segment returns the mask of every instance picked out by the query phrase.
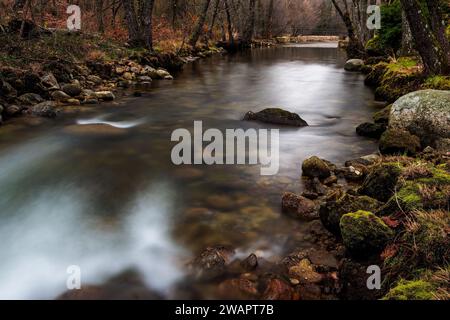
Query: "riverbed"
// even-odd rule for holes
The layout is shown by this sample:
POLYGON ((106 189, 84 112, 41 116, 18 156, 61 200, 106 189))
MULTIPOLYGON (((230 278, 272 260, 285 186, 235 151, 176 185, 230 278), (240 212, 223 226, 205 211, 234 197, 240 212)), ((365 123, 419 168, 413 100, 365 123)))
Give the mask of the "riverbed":
POLYGON ((94 106, 82 111, 64 112, 55 120, 16 120, 0 129, 0 299, 53 299, 66 291, 67 268, 74 265, 80 268, 82 285, 105 285, 123 274, 132 273, 132 280, 122 281, 111 290, 122 290, 128 286, 147 288, 162 298, 214 298, 214 293, 181 293, 176 289, 181 282, 186 288, 186 263, 207 246, 228 245, 235 248, 238 256, 244 257, 253 252, 266 259, 274 259, 286 253, 292 235, 296 233, 297 245, 307 248, 316 246, 305 237, 308 224, 282 215, 280 208, 281 195, 286 191, 302 193, 301 162, 310 155, 317 155, 338 164, 350 159, 374 152, 377 148, 374 141, 359 137, 355 133, 356 125, 369 120, 377 107, 372 91, 364 86, 362 74, 344 72, 345 52, 333 45, 320 43, 260 49, 234 55, 216 56, 189 64, 173 81, 154 81, 151 88, 138 97, 130 95, 116 103, 94 106), (195 121, 202 121, 204 128, 230 129, 277 128, 266 124, 241 121, 247 111, 258 111, 267 107, 279 107, 299 114, 311 126, 303 128, 280 128, 280 170, 276 176, 261 176, 259 165, 174 166, 171 160, 171 133, 178 128, 192 129, 195 121))

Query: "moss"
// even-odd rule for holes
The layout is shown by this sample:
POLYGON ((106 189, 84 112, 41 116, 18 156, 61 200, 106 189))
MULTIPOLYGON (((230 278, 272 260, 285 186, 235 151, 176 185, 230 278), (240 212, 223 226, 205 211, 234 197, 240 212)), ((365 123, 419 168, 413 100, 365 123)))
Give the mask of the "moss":
POLYGON ((390 197, 394 194, 395 188, 399 177, 402 172, 401 166, 397 163, 384 163, 379 166, 375 167, 369 174, 364 181, 362 185, 358 191, 360 194, 368 196, 376 199, 380 201, 388 201, 390 197))
MULTIPOLYGON (((330 176, 331 172, 330 168, 327 163, 323 160, 315 156, 314 156, 305 160, 302 165, 302 169, 303 175, 312 178, 317 177, 320 179, 324 179, 330 176)), ((283 111, 280 109, 274 109, 273 113, 278 112, 275 110, 279 110, 283 111)))
POLYGON ((417 209, 421 209, 423 207, 422 198, 419 192, 420 190, 420 185, 414 182, 407 182, 406 185, 401 188, 397 195, 396 201, 398 201, 404 209, 409 211, 417 209))
POLYGON ((425 89, 446 90, 450 90, 450 76, 433 76, 426 79, 424 84, 423 87, 425 89))
POLYGON ((389 129, 384 132, 380 139, 379 144, 380 152, 383 154, 401 154, 414 155, 421 149, 421 145, 420 140, 417 136, 413 135, 406 131, 393 129, 389 129))
POLYGON ((389 240, 393 237, 394 233, 383 221, 372 213, 367 211, 358 211, 353 213, 349 213, 342 216, 340 223, 341 233, 345 247, 353 254, 360 256, 366 256, 379 253, 386 245, 389 240))
POLYGON ((434 293, 436 289, 434 285, 429 282, 422 280, 408 281, 404 280, 400 280, 398 284, 388 292, 388 294, 382 300, 430 300, 434 299, 434 293))
POLYGON ((375 123, 386 123, 386 125, 389 121, 389 118, 392 106, 392 103, 381 110, 377 112, 373 115, 373 119, 375 123))
POLYGON ((381 56, 385 54, 385 48, 384 48, 380 38, 377 34, 376 36, 371 39, 367 41, 365 48, 368 55, 371 56, 381 56))
POLYGON ((438 168, 434 168, 432 170, 431 169, 432 177, 427 178, 423 178, 416 180, 420 183, 423 183, 429 185, 450 185, 450 173, 442 169, 438 168))

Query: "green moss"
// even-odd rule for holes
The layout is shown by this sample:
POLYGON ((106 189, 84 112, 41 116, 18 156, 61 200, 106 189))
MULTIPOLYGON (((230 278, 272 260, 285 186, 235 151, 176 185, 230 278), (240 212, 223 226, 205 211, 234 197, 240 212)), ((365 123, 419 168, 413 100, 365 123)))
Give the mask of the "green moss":
POLYGON ((388 201, 390 197, 394 194, 395 187, 397 183, 399 177, 402 172, 401 164, 395 163, 384 163, 379 166, 375 167, 368 175, 364 181, 358 192, 363 195, 367 195, 380 201, 388 201))
POLYGON ((424 84, 423 87, 425 89, 447 90, 450 90, 450 76, 433 76, 426 79, 424 84))
POLYGON ((404 130, 389 129, 384 132, 380 139, 379 144, 380 152, 383 154, 403 154, 412 155, 416 154, 421 147, 420 140, 417 136, 415 136, 404 130))
POLYGON ((433 176, 429 178, 423 178, 416 180, 420 183, 423 183, 429 185, 450 185, 450 174, 446 171, 442 169, 436 168, 435 168, 431 170, 433 176))
POLYGON ((397 195, 398 200, 401 204, 404 209, 408 210, 412 210, 419 209, 423 207, 422 198, 419 192, 420 185, 414 182, 408 181, 400 190, 397 195))
POLYGON ((351 253, 359 256, 363 255, 366 256, 379 253, 386 245, 389 240, 393 237, 394 233, 382 220, 370 212, 361 210, 356 212, 343 215, 340 222, 340 227, 344 245, 351 253))
POLYGON ((404 280, 400 280, 398 284, 388 292, 388 294, 382 300, 430 300, 434 299, 434 293, 436 289, 434 285, 429 282, 422 280, 408 281, 404 280))
POLYGON ((365 48, 367 53, 371 56, 381 56, 385 54, 385 47, 384 47, 380 37, 378 36, 380 35, 375 35, 374 37, 367 42, 365 48))
POLYGON ((388 105, 388 106, 377 112, 373 115, 373 119, 375 123, 388 123, 392 106, 392 104, 388 105))
POLYGON ((404 69, 410 69, 418 66, 419 65, 418 60, 412 57, 401 57, 394 62, 389 63, 388 68, 389 72, 406 72, 408 71, 404 69))

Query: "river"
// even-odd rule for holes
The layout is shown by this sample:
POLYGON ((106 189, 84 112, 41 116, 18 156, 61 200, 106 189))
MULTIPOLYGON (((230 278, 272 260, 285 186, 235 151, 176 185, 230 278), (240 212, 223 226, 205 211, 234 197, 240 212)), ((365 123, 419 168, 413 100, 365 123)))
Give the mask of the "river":
MULTIPOLYGON (((357 136, 354 129, 358 124, 369 120, 376 107, 371 90, 364 86, 362 74, 344 72, 345 53, 331 44, 310 44, 261 49, 230 56, 216 56, 189 64, 174 81, 153 81, 152 88, 139 97, 129 96, 115 103, 90 107, 82 112, 69 112, 61 114, 58 120, 16 120, 0 129, 0 299, 52 299, 66 291, 67 266, 80 266, 82 285, 99 285, 131 269, 144 285, 165 298, 181 297, 175 286, 185 281, 186 262, 207 246, 224 244, 236 247, 238 255, 245 256, 252 252, 268 259, 282 255, 292 234, 302 235, 309 224, 283 216, 280 211, 281 194, 286 191, 301 193, 301 163, 308 156, 317 155, 339 164, 346 160, 374 152, 376 148, 375 142, 357 136), (223 131, 227 128, 267 128, 271 126, 241 120, 247 111, 257 111, 270 106, 278 106, 298 114, 311 125, 304 128, 282 128, 280 132, 280 170, 277 176, 261 176, 258 165, 176 166, 171 163, 171 133, 178 128, 193 129, 194 120, 202 120, 204 128, 217 128, 223 131)), ((215 294, 183 293, 182 298, 200 297, 209 298, 215 294)), ((306 237, 299 245, 315 248, 306 237)), ((128 286, 125 280, 120 290, 128 286)))

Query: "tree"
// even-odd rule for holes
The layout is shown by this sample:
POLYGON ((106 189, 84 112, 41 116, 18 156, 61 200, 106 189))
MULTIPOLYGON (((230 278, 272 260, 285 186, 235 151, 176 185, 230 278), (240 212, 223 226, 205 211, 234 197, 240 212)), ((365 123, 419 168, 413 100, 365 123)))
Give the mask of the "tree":
POLYGON ((134 0, 122 0, 126 18, 129 36, 129 40, 132 45, 137 46, 143 46, 153 52, 152 20, 152 16, 154 4, 154 0, 142 0, 138 1, 138 7, 137 9, 134 0))
MULTIPOLYGON (((450 65, 448 49, 440 42, 437 35, 440 29, 436 26, 433 26, 439 30, 433 30, 428 22, 420 3, 416 0, 400 0, 410 27, 411 32, 415 45, 415 47, 422 59, 426 74, 450 74, 450 65)), ((435 0, 426 0, 429 7, 430 8, 438 10, 438 8, 432 8, 436 5, 435 0)))
POLYGON ((243 38, 243 42, 246 46, 250 44, 253 37, 255 26, 256 0, 247 0, 249 1, 249 5, 248 12, 249 15, 244 34, 243 38))
POLYGON ((267 39, 271 37, 273 21, 274 2, 274 0, 270 0, 268 9, 267 14, 266 28, 265 32, 265 36, 267 39))
POLYGON ((196 26, 193 32, 189 41, 189 44, 193 47, 195 47, 200 36, 203 30, 204 25, 205 25, 207 13, 210 5, 211 0, 204 0, 204 3, 202 11, 196 26))

